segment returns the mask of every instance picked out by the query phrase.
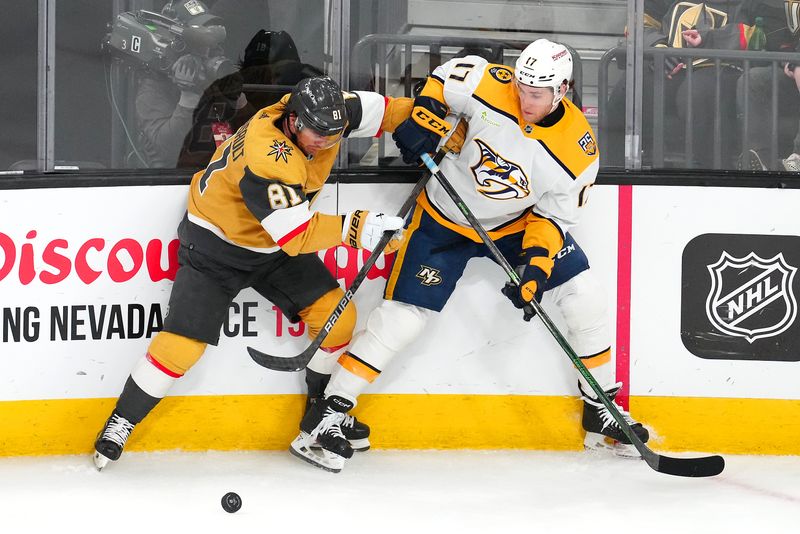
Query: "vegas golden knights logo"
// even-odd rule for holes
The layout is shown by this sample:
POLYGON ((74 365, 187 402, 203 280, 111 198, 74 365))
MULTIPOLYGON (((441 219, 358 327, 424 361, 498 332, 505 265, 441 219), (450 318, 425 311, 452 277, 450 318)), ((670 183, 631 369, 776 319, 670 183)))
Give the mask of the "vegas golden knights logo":
POLYGON ((416 277, 420 279, 422 285, 426 286, 430 286, 439 285, 442 281, 439 270, 421 264, 421 270, 417 273, 416 277))
POLYGON ((797 269, 788 264, 781 253, 766 261, 752 252, 743 258, 736 258, 723 251, 718 261, 712 265, 707 266, 711 279, 711 287, 706 303, 706 313, 711 324, 720 331, 728 335, 742 337, 751 344, 758 339, 776 336, 787 330, 795 320, 797 313, 797 302, 791 286, 797 269))
POLYGON ((678 2, 673 6, 670 21, 670 25, 668 35, 668 45, 674 48, 681 48, 685 47, 682 35, 683 31, 690 29, 704 30, 717 29, 727 24, 728 20, 728 16, 726 12, 712 7, 703 2, 678 2))
POLYGON ((785 12, 787 24, 790 31, 796 36, 800 31, 800 0, 785 0, 784 7, 785 5, 785 12))
POLYGON ((288 157, 292 155, 292 147, 289 147, 287 143, 284 141, 273 140, 273 143, 267 155, 270 156, 275 156, 275 163, 282 159, 286 163, 288 163, 288 157))

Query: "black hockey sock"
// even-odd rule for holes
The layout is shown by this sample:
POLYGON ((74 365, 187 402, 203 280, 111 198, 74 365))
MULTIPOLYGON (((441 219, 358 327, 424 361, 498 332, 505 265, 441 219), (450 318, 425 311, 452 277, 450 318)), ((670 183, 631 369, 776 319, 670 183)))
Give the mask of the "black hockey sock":
POLYGON ((310 369, 306 368, 306 373, 305 380, 307 385, 308 395, 310 398, 317 397, 323 397, 325 389, 330 381, 331 375, 319 373, 310 369))
POLYGON ((115 412, 126 419, 131 423, 135 425, 142 421, 159 402, 161 399, 149 395, 141 389, 131 376, 129 376, 115 407, 115 412))

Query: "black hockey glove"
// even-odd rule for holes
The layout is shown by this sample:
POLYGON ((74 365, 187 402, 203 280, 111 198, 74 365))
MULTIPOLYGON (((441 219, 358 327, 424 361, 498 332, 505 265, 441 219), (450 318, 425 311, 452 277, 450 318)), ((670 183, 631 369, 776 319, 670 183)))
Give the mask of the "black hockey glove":
POLYGON ((509 298, 516 308, 522 309, 524 313, 523 318, 528 323, 536 314, 534 309, 530 304, 531 300, 535 299, 537 303, 541 302, 544 286, 547 280, 547 275, 541 268, 535 265, 526 265, 522 271, 520 277, 521 278, 519 286, 509 281, 505 285, 501 290, 502 294, 509 298))
POLYGON ((448 110, 446 105, 431 97, 419 96, 414 99, 414 107, 410 117, 398 126, 392 136, 402 155, 403 161, 408 164, 416 164, 423 153, 431 153, 435 151, 441 138, 447 136, 452 126, 443 119, 447 116, 448 110))

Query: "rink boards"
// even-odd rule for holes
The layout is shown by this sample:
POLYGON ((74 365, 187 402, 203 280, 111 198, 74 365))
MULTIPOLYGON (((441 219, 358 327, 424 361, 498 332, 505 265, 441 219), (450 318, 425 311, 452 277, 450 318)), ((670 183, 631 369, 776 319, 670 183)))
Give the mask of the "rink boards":
MULTIPOLYGON (((622 186, 595 186, 575 236, 607 289, 618 375, 629 388, 631 413, 653 429, 653 449, 797 455, 800 430, 800 327, 796 319, 800 258, 797 190, 622 186)), ((175 268, 175 228, 185 208, 186 186, 0 190, 0 455, 86 453, 132 368, 163 321, 175 268)), ((387 448, 518 448, 567 450, 581 448, 580 404, 571 363, 537 320, 527 325, 499 292, 505 276, 490 260, 472 260, 447 308, 429 324, 426 334, 395 360, 362 399, 356 412, 373 427, 373 446, 387 448)), ((249 289, 237 297, 220 339, 130 438, 129 449, 283 449, 295 434, 304 399, 302 374, 277 373, 256 366, 245 352, 248 345, 276 354, 295 355, 308 344, 303 325, 291 325, 271 304, 249 289)), ((355 208, 396 210, 412 187, 408 184, 343 185, 325 187, 315 208, 330 213, 355 208)), ((380 299, 391 262, 382 257, 356 294, 360 325, 380 299)), ((346 287, 366 259, 362 252, 342 247, 319 254, 346 287)), ((544 305, 561 328, 563 322, 545 297, 544 305)))

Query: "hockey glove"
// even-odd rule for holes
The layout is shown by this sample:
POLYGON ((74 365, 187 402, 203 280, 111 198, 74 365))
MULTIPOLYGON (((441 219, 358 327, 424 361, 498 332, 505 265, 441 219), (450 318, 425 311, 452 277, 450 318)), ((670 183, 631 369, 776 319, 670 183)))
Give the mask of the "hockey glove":
POLYGON ((518 273, 521 268, 519 286, 511 282, 507 282, 501 291, 505 296, 511 300, 515 307, 524 311, 523 319, 527 322, 531 320, 536 314, 530 302, 535 299, 537 303, 541 302, 544 286, 548 278, 546 273, 539 266, 527 264, 518 267, 518 273))
MULTIPOLYGON (((396 231, 393 240, 402 239, 402 231, 405 221, 400 217, 362 210, 355 210, 343 216, 342 242, 354 248, 360 248, 372 251, 381 239, 385 231, 396 231)), ((391 244, 385 248, 390 249, 391 244)))
POLYGON ((419 96, 415 98, 411 116, 398 126, 392 136, 402 155, 403 161, 408 164, 416 164, 422 154, 434 152, 437 148, 439 141, 449 133, 451 125, 443 119, 447 116, 448 110, 446 105, 431 97, 419 96))
POLYGON ((460 119, 449 138, 445 141, 444 148, 447 153, 460 154, 461 150, 466 139, 468 125, 464 119, 460 119))

